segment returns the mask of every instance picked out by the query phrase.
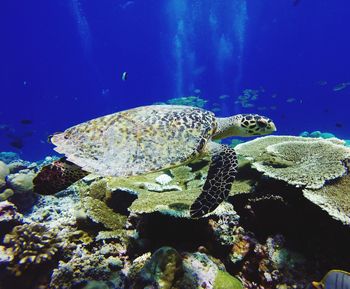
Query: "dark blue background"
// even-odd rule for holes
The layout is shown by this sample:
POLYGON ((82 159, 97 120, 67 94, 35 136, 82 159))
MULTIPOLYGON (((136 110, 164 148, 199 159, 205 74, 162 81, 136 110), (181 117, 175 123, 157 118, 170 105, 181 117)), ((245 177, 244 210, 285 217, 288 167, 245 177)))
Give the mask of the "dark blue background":
POLYGON ((1 96, 0 117, 0 151, 8 150, 20 152, 23 158, 34 160, 52 153, 52 146, 46 143, 47 136, 75 124, 95 117, 140 105, 145 105, 175 97, 193 95, 195 87, 201 90, 201 96, 209 101, 207 108, 211 108, 214 102, 220 102, 223 116, 240 112, 256 112, 267 115, 274 119, 281 134, 298 134, 304 130, 317 130, 333 132, 340 137, 350 139, 349 101, 350 97, 350 86, 338 92, 332 90, 336 84, 350 81, 350 2, 346 0, 303 0, 295 7, 290 0, 259 1, 253 0, 221 1, 149 0, 145 1, 79 0, 34 1, 2 0, 0 6, 0 92, 1 96), (218 21, 218 35, 224 34, 233 44, 232 55, 218 67, 217 39, 213 35, 209 19, 210 11, 214 11, 218 21), (245 31, 242 35, 244 45, 237 44, 237 31, 231 27, 237 17, 231 8, 238 3, 246 5, 247 19, 244 23, 245 31), (263 89, 253 108, 245 109, 234 103, 240 93, 244 88, 263 89), (180 20, 185 24, 181 36, 182 49, 176 50, 174 41, 180 20), (8 145, 14 138, 21 138, 24 146, 19 150, 8 145), (128 81, 121 81, 120 74, 124 71, 128 72, 128 81), (257 111, 257 106, 278 107, 264 111, 257 111), (27 125, 21 124, 20 119, 30 119, 34 123, 27 125), (217 97, 227 93, 230 97, 222 101, 217 97), (181 59, 175 57, 179 50, 182 54, 181 59), (320 85, 319 81, 327 81, 327 85, 320 85), (202 68, 202 73, 195 72, 196 68, 202 68), (179 76, 178 64, 183 66, 179 76), (184 10, 180 9, 181 4, 188 7, 184 10), (190 60, 194 54, 195 66, 190 60), (294 102, 286 102, 290 98, 295 98, 294 102))

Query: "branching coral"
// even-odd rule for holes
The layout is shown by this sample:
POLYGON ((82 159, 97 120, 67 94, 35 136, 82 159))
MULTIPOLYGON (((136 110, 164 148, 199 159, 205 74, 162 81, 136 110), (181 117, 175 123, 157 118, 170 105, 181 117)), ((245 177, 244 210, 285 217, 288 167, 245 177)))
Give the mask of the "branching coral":
POLYGON ((60 247, 59 241, 56 236, 58 235, 53 231, 48 231, 46 227, 37 223, 31 223, 18 226, 15 227, 12 232, 6 235, 4 239, 4 243, 7 248, 6 252, 10 257, 10 262, 8 269, 17 276, 19 276, 28 269, 36 265, 44 263, 52 259, 59 249, 60 247))

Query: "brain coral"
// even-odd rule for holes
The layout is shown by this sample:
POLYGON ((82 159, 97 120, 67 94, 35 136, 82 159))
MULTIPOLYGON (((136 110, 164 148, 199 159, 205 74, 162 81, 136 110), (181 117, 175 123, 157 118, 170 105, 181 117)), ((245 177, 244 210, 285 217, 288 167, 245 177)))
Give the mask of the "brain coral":
POLYGON ((237 146, 237 152, 253 160, 253 167, 259 171, 272 178, 284 181, 292 185, 315 189, 321 188, 327 180, 331 180, 345 175, 347 171, 344 161, 350 157, 350 151, 347 147, 343 146, 341 141, 334 139, 330 141, 321 139, 308 139, 288 136, 284 137, 278 137, 265 137, 243 144, 237 146))
POLYGON ((25 271, 31 267, 51 260, 59 249, 59 240, 56 238, 57 234, 52 230, 48 231, 46 227, 37 223, 33 223, 16 226, 10 234, 5 235, 3 242, 7 248, 5 253, 10 256, 10 262, 8 269, 17 276, 19 276, 25 271))

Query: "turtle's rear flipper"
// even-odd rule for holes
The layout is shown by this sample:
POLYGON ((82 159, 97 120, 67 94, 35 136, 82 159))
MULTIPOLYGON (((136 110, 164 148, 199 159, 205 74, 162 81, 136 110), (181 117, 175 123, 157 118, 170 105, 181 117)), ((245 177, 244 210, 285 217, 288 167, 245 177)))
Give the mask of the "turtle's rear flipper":
POLYGON ((62 158, 42 168, 38 175, 34 178, 33 182, 34 186, 34 191, 40 194, 47 195, 54 194, 65 189, 75 182, 89 174, 78 166, 66 160, 66 158, 62 158))
POLYGON ((211 161, 206 181, 203 187, 202 192, 191 206, 190 209, 190 214, 192 218, 198 218, 216 209, 221 202, 225 200, 228 196, 237 171, 237 158, 234 149, 228 146, 214 143, 209 143, 209 149, 212 155, 211 161))

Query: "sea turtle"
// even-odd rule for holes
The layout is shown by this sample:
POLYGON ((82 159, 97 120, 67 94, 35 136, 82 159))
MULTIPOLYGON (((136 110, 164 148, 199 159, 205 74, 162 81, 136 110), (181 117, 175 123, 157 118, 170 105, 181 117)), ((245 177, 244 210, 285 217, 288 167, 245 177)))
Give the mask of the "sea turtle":
POLYGON ((195 107, 176 105, 151 105, 131 109, 100 117, 74 126, 61 133, 54 134, 51 138, 51 142, 56 146, 55 151, 65 155, 66 159, 57 162, 43 169, 34 180, 35 190, 42 193, 54 193, 65 188, 88 173, 92 173, 102 176, 132 176, 167 169, 188 163, 209 153, 211 157, 211 162, 206 180, 201 193, 190 208, 190 215, 195 218, 200 217, 214 210, 221 202, 227 198, 236 174, 237 160, 234 148, 211 141, 231 136, 249 136, 269 134, 276 130, 274 123, 268 118, 254 114, 240 114, 224 118, 217 117, 210 111, 195 107))

